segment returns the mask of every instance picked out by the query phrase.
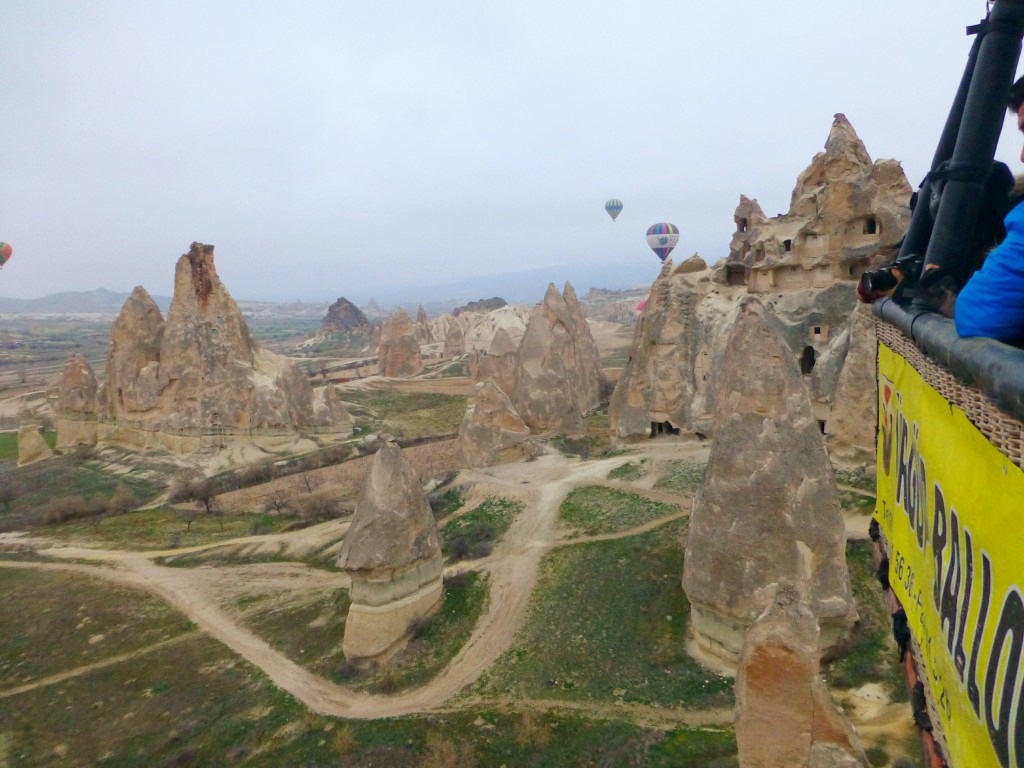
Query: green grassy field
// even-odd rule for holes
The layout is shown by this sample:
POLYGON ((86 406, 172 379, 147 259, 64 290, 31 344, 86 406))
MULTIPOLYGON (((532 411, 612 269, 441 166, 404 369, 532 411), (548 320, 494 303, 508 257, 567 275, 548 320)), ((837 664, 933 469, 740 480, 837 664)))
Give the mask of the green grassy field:
POLYGON ((649 469, 646 458, 639 461, 627 463, 613 469, 608 474, 608 480, 636 481, 645 477, 649 469))
POLYGON ((341 394, 344 401, 356 404, 367 412, 362 428, 377 432, 387 432, 397 437, 407 437, 452 434, 457 432, 465 412, 467 398, 460 395, 449 395, 434 393, 407 393, 375 388, 346 390, 341 394))
POLYGON ((732 680, 707 672, 684 653, 685 627, 690 607, 679 585, 684 557, 679 540, 685 529, 685 521, 677 521, 643 535, 614 540, 560 547, 545 558, 526 622, 509 650, 474 688, 480 695, 610 702, 623 701, 669 707, 715 707, 732 705, 732 680))
POLYGON ((658 462, 656 469, 658 473, 658 478, 654 486, 655 488, 682 493, 694 493, 700 489, 703 480, 706 464, 702 463, 675 460, 658 462))
POLYGON ((517 501, 496 497, 489 497, 475 508, 447 521, 441 529, 442 551, 448 560, 455 560, 486 556, 490 551, 491 547, 502 539, 516 517, 523 510, 523 504, 517 501))
POLYGON ((600 486, 587 486, 574 489, 569 493, 560 506, 559 517, 562 525, 575 531, 575 535, 594 535, 618 532, 639 526, 656 519, 668 516, 678 511, 676 506, 650 500, 633 493, 600 486))

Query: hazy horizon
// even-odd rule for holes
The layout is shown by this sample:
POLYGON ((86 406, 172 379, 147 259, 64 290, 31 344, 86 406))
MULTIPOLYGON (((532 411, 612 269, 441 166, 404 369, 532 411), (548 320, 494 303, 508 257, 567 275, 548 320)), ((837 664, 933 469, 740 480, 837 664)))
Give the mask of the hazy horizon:
MULTIPOLYGON (((682 230, 675 261, 698 252, 711 264, 726 256, 739 194, 756 198, 769 216, 786 211, 796 178, 825 143, 834 112, 846 113, 873 158, 896 158, 915 188, 926 172, 971 44, 963 29, 984 16, 985 3, 868 0, 856 8, 801 0, 692 6, 659 0, 478 5, 466 3, 354 5, 313 1, 295 7, 269 2, 203 4, 190 0, 164 8, 112 0, 99 4, 11 2, 0 8, 6 44, 0 82, 5 98, 0 133, 0 239, 14 245, 14 258, 0 274, 0 297, 25 298, 98 287, 127 292, 140 283, 152 293, 171 295, 175 261, 194 240, 215 244, 218 273, 236 300, 321 302, 457 283, 468 278, 566 265, 634 271, 649 283, 659 267, 643 238, 649 224, 669 220, 682 230), (602 207, 613 196, 626 205, 614 224, 602 207)), ((1019 171, 1015 142, 1003 142, 998 155, 1019 171)))

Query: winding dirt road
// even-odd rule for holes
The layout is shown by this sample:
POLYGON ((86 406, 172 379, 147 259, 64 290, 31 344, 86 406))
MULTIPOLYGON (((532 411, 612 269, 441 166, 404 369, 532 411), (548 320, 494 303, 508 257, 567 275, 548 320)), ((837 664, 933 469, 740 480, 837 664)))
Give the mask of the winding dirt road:
MULTIPOLYGON (((511 644, 517 629, 522 624, 543 556, 557 544, 630 535, 685 516, 689 498, 659 491, 642 493, 681 505, 685 510, 632 530, 610 535, 562 541, 557 525, 559 505, 567 494, 579 485, 604 484, 610 469, 636 459, 638 454, 585 462, 550 453, 535 461, 461 473, 460 483, 474 486, 474 492, 522 499, 524 508, 492 555, 470 566, 488 573, 491 592, 488 607, 465 646, 439 675, 422 687, 386 697, 358 693, 320 678, 284 656, 236 621, 219 603, 218 597, 231 587, 230 568, 167 568, 154 563, 155 558, 184 551, 130 552, 74 547, 46 547, 47 556, 80 561, 74 563, 0 562, 0 567, 74 570, 145 590, 160 597, 192 621, 203 632, 225 644, 244 659, 261 669, 272 681, 317 713, 348 718, 380 718, 438 710, 453 696, 478 679, 511 644), (99 565, 82 565, 81 560, 94 561, 99 565)), ((249 575, 235 573, 251 585, 256 571, 274 574, 274 584, 280 586, 287 578, 302 589, 346 586, 348 577, 291 563, 251 565, 249 575)), ((313 529, 271 537, 253 537, 194 548, 191 552, 227 545, 288 542, 292 535, 301 541, 300 548, 331 542, 344 534, 344 524, 330 523, 313 529)), ((670 453, 673 459, 706 457, 705 446, 674 445, 670 453)), ((690 713, 694 721, 730 722, 731 712, 690 713)), ((681 722, 676 715, 653 711, 646 716, 665 722, 681 722)), ((658 446, 649 453, 663 453, 668 446, 658 446)))

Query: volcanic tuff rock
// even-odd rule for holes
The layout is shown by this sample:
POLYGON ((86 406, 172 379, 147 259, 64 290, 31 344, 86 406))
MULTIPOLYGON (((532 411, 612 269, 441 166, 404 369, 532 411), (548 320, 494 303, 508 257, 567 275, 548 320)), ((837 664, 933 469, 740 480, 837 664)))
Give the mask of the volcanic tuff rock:
POLYGON ((809 403, 807 389, 791 354, 766 321, 762 307, 752 297, 743 304, 727 345, 714 420, 713 442, 704 481, 692 509, 682 584, 692 607, 690 635, 697 648, 731 665, 737 661, 746 630, 769 603, 769 585, 788 580, 807 595, 808 606, 821 625, 820 652, 832 653, 845 641, 857 617, 845 559, 845 533, 833 471, 809 403))
POLYGON ((417 338, 420 344, 426 344, 432 342, 431 333, 431 325, 425 308, 419 304, 417 312, 416 322, 417 338))
MULTIPOLYGON (((194 243, 176 264, 174 295, 166 321, 148 293, 139 286, 130 295, 112 328, 104 385, 93 397, 90 409, 99 416, 93 439, 108 440, 138 447, 156 446, 181 453, 196 450, 224 435, 241 434, 254 437, 329 425, 323 412, 315 415, 311 387, 302 372, 284 357, 261 349, 252 337, 239 308, 220 281, 214 266, 213 246, 194 243)), ((58 442, 63 445, 82 438, 62 434, 62 425, 69 428, 75 408, 63 395, 57 395, 58 442)))
POLYGON ((743 768, 812 768, 869 766, 856 733, 831 699, 826 685, 819 676, 818 642, 819 628, 814 616, 803 602, 798 590, 790 584, 780 585, 772 601, 747 632, 736 680, 737 714, 735 728, 740 764, 743 768))
POLYGON ((340 297, 328 309, 327 314, 321 324, 320 332, 325 334, 332 333, 353 333, 367 335, 371 333, 369 321, 364 313, 355 305, 344 297, 340 297))
POLYGON ((460 324, 456 322, 451 325, 445 340, 442 354, 444 358, 450 358, 463 355, 466 353, 465 337, 460 324))
POLYGON ((39 416, 29 407, 23 407, 19 413, 19 429, 17 437, 18 456, 17 465, 20 467, 53 457, 54 453, 46 442, 40 430, 42 426, 39 416))
POLYGON ((875 366, 876 344, 875 323, 868 305, 858 304, 843 332, 848 338, 847 349, 835 387, 830 428, 826 441, 831 452, 839 458, 858 463, 868 462, 875 454, 875 433, 877 414, 875 366))
POLYGON ((566 283, 562 296, 551 283, 543 300, 534 310, 518 350, 513 389, 510 395, 517 412, 533 432, 563 432, 567 434, 580 434, 584 429, 583 417, 599 405, 605 383, 598 349, 570 284, 566 283))
POLYGON ((404 457, 398 444, 388 438, 375 457, 338 558, 337 566, 352 577, 351 604, 346 624, 343 651, 349 662, 367 664, 385 659, 401 648, 408 639, 410 624, 437 610, 443 598, 441 549, 435 521, 418 476, 404 457))
POLYGON ((404 310, 400 309, 385 321, 380 338, 378 356, 378 367, 380 375, 388 377, 408 377, 419 373, 423 367, 416 326, 404 310))
POLYGON ((796 186, 791 212, 768 220, 755 200, 741 196, 729 258, 707 271, 687 272, 693 267, 666 265, 651 287, 650 299, 637 322, 629 357, 609 405, 609 421, 614 437, 631 439, 683 429, 709 433, 719 391, 725 343, 738 306, 752 291, 764 295, 767 321, 789 346, 792 357, 799 361, 809 388, 814 416, 836 457, 851 459, 873 450, 873 440, 865 441, 860 416, 863 387, 839 385, 840 375, 856 377, 874 369, 873 358, 848 352, 864 331, 854 329, 855 283, 863 267, 891 255, 909 220, 909 185, 896 161, 872 162, 847 120, 838 116, 832 126, 826 152, 817 155, 796 186))
POLYGON ((757 203, 742 196, 735 215, 737 230, 724 268, 726 282, 744 282, 753 293, 826 286, 838 280, 856 281, 866 269, 891 260, 909 223, 911 187, 899 163, 893 159, 874 162, 844 114, 836 114, 823 152, 814 156, 810 165, 799 175, 788 213, 766 220, 757 203))
POLYGON ((464 313, 457 319, 471 318, 464 328, 467 351, 484 350, 488 349, 498 331, 503 329, 517 347, 525 332, 532 310, 522 305, 507 305, 483 314, 464 313))
POLYGON ((466 312, 481 313, 487 313, 493 310, 506 306, 507 302, 503 298, 497 297, 493 297, 488 299, 483 299, 476 301, 472 301, 463 306, 456 308, 452 313, 456 317, 466 312))
POLYGON ((455 457, 458 466, 476 468, 518 461, 531 454, 531 447, 529 442, 530 430, 516 412, 510 399, 493 380, 489 379, 476 385, 476 391, 460 427, 455 457))
POLYGON ((55 421, 58 449, 72 448, 77 445, 93 445, 97 438, 97 394, 99 387, 95 372, 83 356, 75 353, 67 362, 59 378, 49 386, 46 393, 55 421))
POLYGON ((503 392, 508 393, 513 391, 515 376, 517 345, 505 328, 499 328, 495 333, 490 345, 485 352, 479 351, 470 355, 470 369, 475 382, 481 382, 492 379, 503 392))

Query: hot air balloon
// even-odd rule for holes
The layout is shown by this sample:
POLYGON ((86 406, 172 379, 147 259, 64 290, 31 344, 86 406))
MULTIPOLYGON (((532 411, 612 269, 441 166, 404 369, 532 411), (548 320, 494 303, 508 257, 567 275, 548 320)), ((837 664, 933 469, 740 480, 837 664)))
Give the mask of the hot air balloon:
POLYGON ((658 223, 651 226, 647 231, 647 243, 659 258, 663 262, 677 244, 679 237, 679 230, 675 225, 668 223, 658 223))
POLYGON ((11 257, 13 252, 12 246, 9 244, 4 242, 0 242, 0 268, 2 268, 11 257))
POLYGON ((614 222, 617 218, 623 208, 623 203, 617 199, 609 199, 605 205, 605 209, 614 222))

